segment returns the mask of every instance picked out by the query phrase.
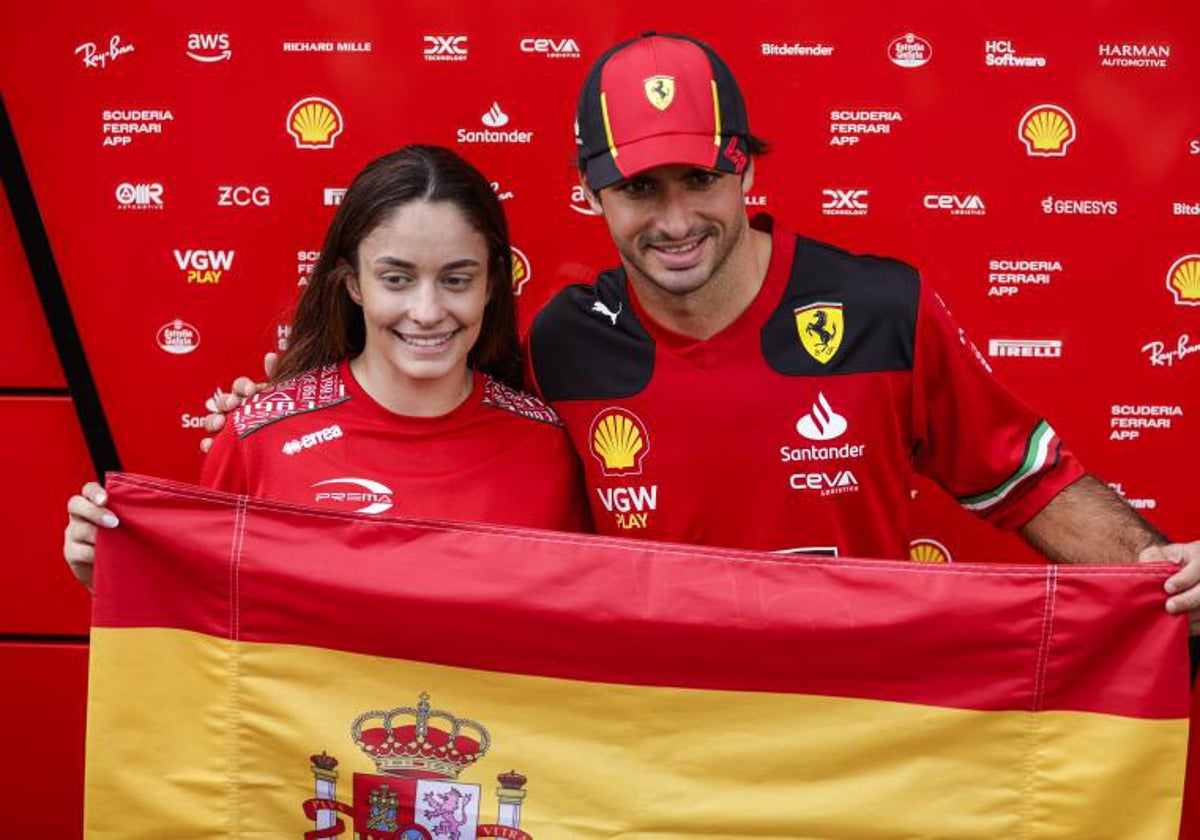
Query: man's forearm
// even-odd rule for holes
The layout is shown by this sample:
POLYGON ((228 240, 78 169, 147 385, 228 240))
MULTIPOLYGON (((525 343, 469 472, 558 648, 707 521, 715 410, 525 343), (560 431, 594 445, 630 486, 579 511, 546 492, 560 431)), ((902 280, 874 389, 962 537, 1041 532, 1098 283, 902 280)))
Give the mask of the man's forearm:
POLYGON ((1060 492, 1037 514, 1019 530, 1023 538, 1053 561, 1065 563, 1131 563, 1136 561, 1141 551, 1150 546, 1164 544, 1169 541, 1106 485, 1089 474, 1060 492))

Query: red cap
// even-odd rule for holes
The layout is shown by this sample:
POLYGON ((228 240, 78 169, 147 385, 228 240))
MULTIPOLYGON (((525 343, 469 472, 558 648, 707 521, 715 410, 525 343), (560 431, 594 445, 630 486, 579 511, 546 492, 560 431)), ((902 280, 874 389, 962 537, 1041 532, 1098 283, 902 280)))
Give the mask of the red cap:
POLYGON ((600 57, 589 73, 580 98, 577 121, 578 162, 589 186, 596 191, 642 171, 663 164, 687 164, 740 174, 748 162, 748 125, 744 100, 730 70, 710 47, 688 36, 650 33, 618 45, 600 57))

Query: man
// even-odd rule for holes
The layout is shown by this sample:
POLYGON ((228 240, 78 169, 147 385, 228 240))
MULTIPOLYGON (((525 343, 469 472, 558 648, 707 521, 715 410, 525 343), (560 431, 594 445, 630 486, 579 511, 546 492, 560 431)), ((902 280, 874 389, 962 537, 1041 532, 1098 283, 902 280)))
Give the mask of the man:
MULTIPOLYGON (((1193 632, 1200 624, 1200 543, 1171 544, 1103 484, 1086 473, 1046 422, 1004 389, 916 270, 895 261, 858 256, 788 233, 767 215, 749 221, 744 204, 763 145, 750 132, 743 99, 731 72, 709 47, 688 37, 651 33, 616 46, 600 57, 585 82, 577 117, 580 177, 591 205, 606 221, 622 262, 591 285, 565 288, 536 316, 528 339, 531 381, 561 415, 587 468, 589 499, 602 533, 768 550, 898 558, 907 556, 907 477, 910 467, 934 478, 965 506, 1001 527, 1013 528, 1055 562, 1170 561, 1182 566, 1166 583, 1168 612, 1192 614, 1193 632)), ((98 486, 76 499, 74 513, 95 523, 98 486)), ((229 411, 254 387, 241 379, 219 408, 229 411)))

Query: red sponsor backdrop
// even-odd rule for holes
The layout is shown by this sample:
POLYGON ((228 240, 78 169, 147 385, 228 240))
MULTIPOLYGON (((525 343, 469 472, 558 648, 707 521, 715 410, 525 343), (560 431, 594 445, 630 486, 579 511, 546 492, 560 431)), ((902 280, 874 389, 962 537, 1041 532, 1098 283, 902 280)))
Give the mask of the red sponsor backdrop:
MULTIPOLYGON (((1200 255, 1200 38, 1192 4, 1184 2, 965 5, 958 3, 604 3, 335 2, 292 4, 285 13, 251 4, 167 5, 117 0, 107 3, 7 4, 0 27, 2 90, 125 469, 191 480, 198 475, 197 424, 206 396, 237 373, 253 373, 286 332, 287 313, 314 258, 338 191, 367 160, 407 142, 451 145, 489 173, 509 212, 514 243, 527 258, 521 296, 523 324, 563 283, 587 279, 616 260, 601 221, 588 215, 576 189, 571 128, 575 97, 590 62, 613 42, 647 29, 689 32, 714 44, 742 82, 754 129, 774 146, 760 163, 750 202, 810 236, 912 262, 933 280, 1000 377, 1042 409, 1091 470, 1119 487, 1160 529, 1185 538, 1199 535, 1190 486, 1200 467, 1200 255), (288 117, 310 98, 307 141, 288 117)), ((914 537, 931 538, 960 560, 1034 559, 1018 540, 993 533, 927 484, 918 483, 914 537)), ((30 278, 4 229, 5 317, 20 311, 1 388, 59 385, 28 291, 30 278)), ((42 594, 57 545, 39 516, 18 521, 15 543, 30 556, 8 564, 13 591, 48 599, 33 632, 77 632, 79 607, 42 594)), ((52 425, 14 461, 25 475, 38 475, 45 447, 83 455, 73 432, 52 425)))

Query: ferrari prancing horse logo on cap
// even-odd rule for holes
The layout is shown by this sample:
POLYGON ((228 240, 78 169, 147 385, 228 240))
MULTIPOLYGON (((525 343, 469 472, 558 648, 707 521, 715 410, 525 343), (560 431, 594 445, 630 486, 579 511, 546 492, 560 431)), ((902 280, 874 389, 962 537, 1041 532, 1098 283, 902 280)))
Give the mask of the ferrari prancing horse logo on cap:
POLYGON ((655 75, 644 80, 644 89, 647 99, 653 106, 661 111, 665 111, 673 102, 675 91, 675 82, 673 76, 661 75, 655 75))

